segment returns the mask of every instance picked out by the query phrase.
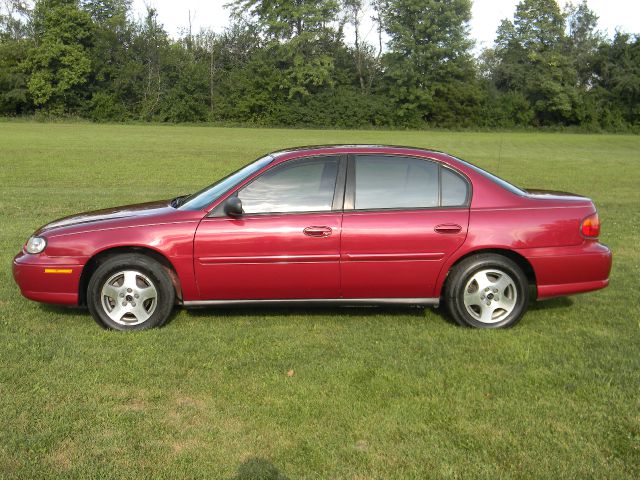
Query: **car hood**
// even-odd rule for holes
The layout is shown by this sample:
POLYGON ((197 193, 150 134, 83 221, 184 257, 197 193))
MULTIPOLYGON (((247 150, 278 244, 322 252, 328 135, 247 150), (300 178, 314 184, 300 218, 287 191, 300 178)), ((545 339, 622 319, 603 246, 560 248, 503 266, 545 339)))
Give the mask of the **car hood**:
POLYGON ((174 210, 169 204, 168 200, 150 202, 110 208, 94 211, 86 212, 62 218, 41 227, 36 233, 37 234, 55 229, 102 222, 119 219, 135 217, 148 217, 164 213, 170 210, 174 210))

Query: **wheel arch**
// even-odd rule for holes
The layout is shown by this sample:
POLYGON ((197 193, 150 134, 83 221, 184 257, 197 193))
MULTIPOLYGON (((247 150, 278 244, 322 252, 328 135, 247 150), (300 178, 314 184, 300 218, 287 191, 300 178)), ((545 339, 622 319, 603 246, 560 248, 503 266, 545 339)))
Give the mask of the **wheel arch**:
POLYGON ((454 267, 466 259, 473 256, 481 254, 494 254, 503 256, 513 261, 521 268, 527 279, 532 290, 531 293, 533 299, 537 298, 537 281, 535 271, 528 259, 515 251, 504 248, 482 248, 469 251, 457 258, 450 264, 443 277, 437 284, 439 296, 441 296, 445 290, 446 283, 454 267))
POLYGON ((78 305, 86 305, 87 294, 87 290, 90 279, 97 268, 107 259, 115 255, 132 253, 144 255, 160 263, 166 270, 174 286, 177 301, 182 301, 182 290, 180 280, 176 270, 174 266, 168 258, 161 253, 151 248, 139 246, 120 246, 105 249, 94 254, 85 264, 82 271, 79 282, 78 301, 78 305))

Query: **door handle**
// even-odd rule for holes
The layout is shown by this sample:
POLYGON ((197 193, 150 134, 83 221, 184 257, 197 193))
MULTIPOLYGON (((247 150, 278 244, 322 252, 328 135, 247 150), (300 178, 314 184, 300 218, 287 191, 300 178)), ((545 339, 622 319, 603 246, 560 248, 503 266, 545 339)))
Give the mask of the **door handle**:
POLYGON ((305 235, 313 237, 329 237, 332 233, 332 228, 325 226, 309 226, 304 229, 303 232, 305 235))
POLYGON ((442 224, 435 227, 434 228, 435 232, 443 234, 454 234, 459 233, 462 229, 461 225, 455 224, 442 224))

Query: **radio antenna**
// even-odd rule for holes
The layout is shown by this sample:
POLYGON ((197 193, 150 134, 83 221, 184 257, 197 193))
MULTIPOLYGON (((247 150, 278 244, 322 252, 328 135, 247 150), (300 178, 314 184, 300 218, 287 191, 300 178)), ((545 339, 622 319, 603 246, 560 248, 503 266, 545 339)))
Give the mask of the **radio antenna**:
POLYGON ((501 134, 499 146, 498 158, 498 162, 496 175, 499 176, 500 170, 501 159, 501 155, 503 144, 504 135, 502 134, 501 134))

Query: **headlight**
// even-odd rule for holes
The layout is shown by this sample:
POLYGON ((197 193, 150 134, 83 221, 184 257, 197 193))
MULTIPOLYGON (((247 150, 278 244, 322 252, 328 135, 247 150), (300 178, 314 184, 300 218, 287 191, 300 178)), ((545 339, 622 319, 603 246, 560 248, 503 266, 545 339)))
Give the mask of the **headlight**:
POLYGON ((31 237, 27 242, 25 247, 25 251, 30 254, 37 254, 42 252, 45 248, 47 243, 45 238, 41 237, 31 237))

